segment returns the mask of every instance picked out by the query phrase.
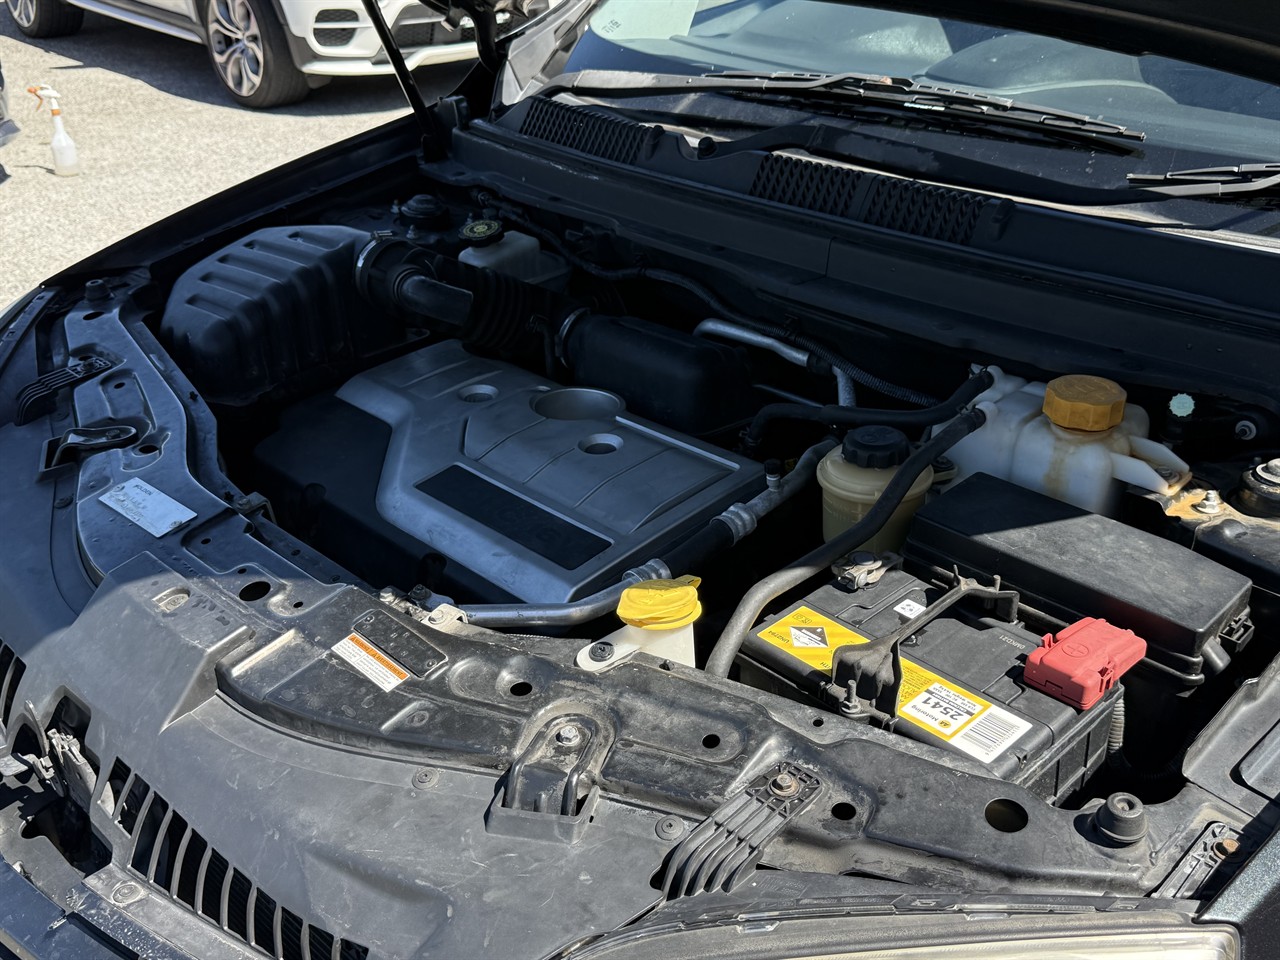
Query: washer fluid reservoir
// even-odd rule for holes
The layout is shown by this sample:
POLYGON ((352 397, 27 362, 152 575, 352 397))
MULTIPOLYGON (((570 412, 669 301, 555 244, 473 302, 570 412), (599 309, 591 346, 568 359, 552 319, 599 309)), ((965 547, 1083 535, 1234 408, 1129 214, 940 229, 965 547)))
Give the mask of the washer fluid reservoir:
MULTIPOLYGON (((865 426, 849 431, 842 446, 834 449, 818 464, 817 479, 823 491, 823 537, 828 541, 861 520, 879 498, 899 467, 911 454, 911 445, 906 435, 893 427, 865 426)), ((933 483, 933 469, 929 467, 923 471, 879 533, 856 549, 879 553, 900 550, 905 540, 907 527, 933 483)))
POLYGON ((1112 380, 1086 375, 1062 376, 1046 385, 1009 377, 993 367, 997 382, 976 401, 989 418, 982 428, 956 445, 948 455, 957 467, 956 482, 976 472, 991 474, 1099 514, 1114 515, 1124 483, 1167 495, 1173 494, 1191 478, 1188 465, 1165 446, 1147 438, 1150 418, 1141 407, 1126 403, 1126 392, 1112 380))

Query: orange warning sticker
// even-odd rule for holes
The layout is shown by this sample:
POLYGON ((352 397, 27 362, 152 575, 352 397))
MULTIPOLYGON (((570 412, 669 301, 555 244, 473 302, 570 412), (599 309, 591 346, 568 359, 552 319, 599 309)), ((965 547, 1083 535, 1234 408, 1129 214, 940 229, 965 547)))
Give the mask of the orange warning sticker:
POLYGON ((835 650, 841 646, 870 643, 870 639, 827 617, 805 606, 801 606, 774 623, 757 632, 756 636, 777 647, 817 669, 829 672, 832 667, 832 658, 835 650))
POLYGON ((351 633, 332 647, 333 652, 382 689, 389 692, 410 676, 409 671, 393 660, 359 634, 351 633))

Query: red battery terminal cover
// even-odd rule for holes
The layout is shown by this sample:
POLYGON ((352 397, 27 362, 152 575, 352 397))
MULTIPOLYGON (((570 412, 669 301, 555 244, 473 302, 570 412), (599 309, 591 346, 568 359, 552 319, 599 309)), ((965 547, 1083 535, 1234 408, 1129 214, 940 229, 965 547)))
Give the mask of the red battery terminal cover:
POLYGON ((1063 629, 1056 635, 1044 635, 1042 646, 1029 654, 1025 665, 1024 680, 1027 684, 1079 709, 1088 709, 1100 700, 1114 685, 1121 676, 1145 656, 1147 643, 1131 631, 1113 626, 1103 619, 1085 618, 1063 629))

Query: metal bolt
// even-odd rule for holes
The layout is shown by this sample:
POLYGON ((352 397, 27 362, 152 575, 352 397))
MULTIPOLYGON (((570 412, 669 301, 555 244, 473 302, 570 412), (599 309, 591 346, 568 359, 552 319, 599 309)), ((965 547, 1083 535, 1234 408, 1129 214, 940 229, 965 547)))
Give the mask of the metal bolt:
POLYGON ((571 724, 566 724, 557 731, 556 736, 557 743, 568 746, 573 746, 577 744, 581 741, 583 735, 581 730, 578 726, 571 724))
POLYGON ((1194 509, 1202 514, 1211 515, 1219 513, 1223 510, 1223 505, 1220 494, 1217 490, 1208 490, 1200 501, 1194 505, 1194 509))
POLYGON ((607 641, 600 641, 593 644, 590 648, 588 655, 591 660, 597 662, 605 662, 612 658, 614 652, 614 648, 613 644, 607 641))
POLYGON ((395 591, 389 587, 384 587, 379 592, 379 599, 383 604, 392 604, 396 598, 395 591))
POLYGON ((429 614, 427 620, 428 624, 437 625, 444 623, 447 619, 447 615, 445 611, 437 609, 429 614))
POLYGON ((769 782, 769 790, 775 796, 782 798, 788 798, 796 796, 799 792, 801 787, 800 781, 793 775, 786 773, 780 773, 769 782))
POLYGON ((1239 439, 1247 441, 1255 438, 1258 432, 1256 424, 1249 420, 1241 420, 1235 426, 1235 436, 1239 439))
POLYGON ((1280 483, 1280 459, 1273 459, 1256 467, 1254 472, 1261 479, 1269 483, 1280 483))
POLYGON ((413 774, 412 782, 415 787, 424 788, 428 788, 433 786, 439 781, 439 773, 435 768, 424 767, 413 774))
POLYGON ((116 887, 111 896, 112 901, 118 904, 125 904, 137 898, 141 893, 141 889, 137 884, 130 882, 124 882, 116 887))
POLYGON ((656 826, 656 833, 661 839, 670 841, 678 838, 684 834, 685 830, 685 824, 679 817, 669 816, 659 820, 656 826))
POLYGON ((1212 846, 1212 852, 1221 859, 1226 859, 1236 855, 1240 852, 1241 844, 1237 839, 1229 837, 1224 837, 1214 842, 1212 846))

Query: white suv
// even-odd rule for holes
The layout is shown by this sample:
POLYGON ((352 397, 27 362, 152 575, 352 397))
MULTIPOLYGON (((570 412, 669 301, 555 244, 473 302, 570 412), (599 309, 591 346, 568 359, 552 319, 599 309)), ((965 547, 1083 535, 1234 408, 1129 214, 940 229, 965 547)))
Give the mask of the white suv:
MULTIPOLYGON (((216 73, 233 98, 247 107, 266 108, 296 102, 334 76, 391 74, 392 68, 360 0, 4 0, 19 30, 30 37, 43 38, 72 34, 80 28, 85 9, 206 45, 216 73)), ((456 29, 416 0, 379 0, 381 10, 411 68, 475 57, 474 30, 466 19, 456 29)))

